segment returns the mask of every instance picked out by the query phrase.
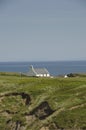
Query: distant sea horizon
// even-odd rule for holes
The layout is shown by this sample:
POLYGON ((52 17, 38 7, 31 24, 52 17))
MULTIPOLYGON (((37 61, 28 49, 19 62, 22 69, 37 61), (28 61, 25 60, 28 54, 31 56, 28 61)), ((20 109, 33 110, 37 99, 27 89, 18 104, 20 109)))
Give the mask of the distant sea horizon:
POLYGON ((59 75, 63 75, 71 73, 86 73, 86 60, 75 60, 71 61, 71 60, 69 61, 6 61, 0 62, 0 72, 28 72, 29 70, 29 66, 32 65, 33 65, 34 68, 46 68, 49 72, 51 75, 55 76, 59 75))

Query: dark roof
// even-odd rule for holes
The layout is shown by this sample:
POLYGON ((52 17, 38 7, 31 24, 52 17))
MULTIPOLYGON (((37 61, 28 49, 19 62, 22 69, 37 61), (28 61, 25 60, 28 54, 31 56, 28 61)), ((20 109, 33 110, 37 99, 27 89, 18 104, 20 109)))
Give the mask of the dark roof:
POLYGON ((48 70, 44 68, 34 68, 35 72, 38 74, 49 74, 48 70))

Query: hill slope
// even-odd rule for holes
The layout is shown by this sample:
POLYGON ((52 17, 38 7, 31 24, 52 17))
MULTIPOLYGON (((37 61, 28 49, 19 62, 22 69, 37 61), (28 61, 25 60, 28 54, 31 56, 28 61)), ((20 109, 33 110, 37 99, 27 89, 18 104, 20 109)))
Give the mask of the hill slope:
POLYGON ((86 77, 82 78, 78 77, 63 79, 65 78, 38 78, 20 77, 19 75, 15 74, 5 74, 0 76, 0 130, 52 130, 65 129, 63 130, 70 129, 86 129, 86 77))

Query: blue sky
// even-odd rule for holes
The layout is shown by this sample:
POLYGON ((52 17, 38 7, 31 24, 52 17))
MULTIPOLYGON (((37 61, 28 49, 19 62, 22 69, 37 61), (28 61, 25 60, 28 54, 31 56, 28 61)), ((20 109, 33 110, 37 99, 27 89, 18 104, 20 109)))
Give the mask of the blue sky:
POLYGON ((0 61, 49 61, 68 60, 86 60, 86 1, 84 0, 0 0, 0 61))

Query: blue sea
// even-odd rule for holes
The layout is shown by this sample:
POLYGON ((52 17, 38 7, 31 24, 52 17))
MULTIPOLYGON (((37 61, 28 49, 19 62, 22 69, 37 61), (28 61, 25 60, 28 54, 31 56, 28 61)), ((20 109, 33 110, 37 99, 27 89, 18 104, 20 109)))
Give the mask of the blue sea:
POLYGON ((47 68, 47 69, 50 73, 51 75, 55 76, 59 75, 63 75, 71 73, 86 73, 86 61, 55 61, 51 62, 0 62, 0 72, 28 72, 29 70, 29 66, 32 65, 34 66, 32 67, 43 68, 47 68))

